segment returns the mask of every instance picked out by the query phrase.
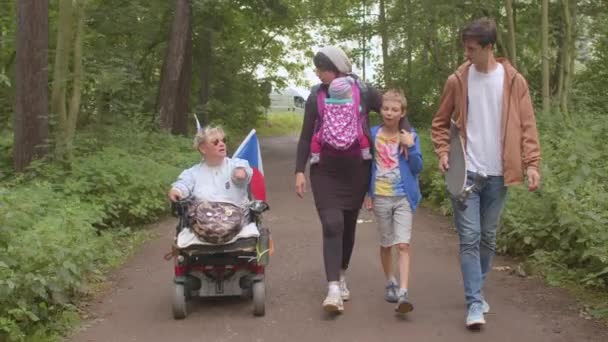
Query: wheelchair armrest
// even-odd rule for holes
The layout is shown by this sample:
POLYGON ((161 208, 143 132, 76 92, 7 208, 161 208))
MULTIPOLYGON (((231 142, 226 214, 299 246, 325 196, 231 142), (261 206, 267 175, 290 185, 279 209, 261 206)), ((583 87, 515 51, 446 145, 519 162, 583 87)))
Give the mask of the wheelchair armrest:
POLYGON ((259 200, 254 200, 250 202, 249 207, 250 211, 255 214, 258 215, 270 209, 268 204, 266 202, 259 200))
POLYGON ((179 221, 176 227, 176 233, 178 234, 184 228, 188 226, 188 209, 192 202, 192 198, 187 198, 171 203, 171 207, 172 215, 180 220, 179 221))
POLYGON ((171 209, 173 216, 178 217, 185 217, 187 214, 188 208, 192 202, 192 198, 186 198, 175 202, 171 202, 171 209))

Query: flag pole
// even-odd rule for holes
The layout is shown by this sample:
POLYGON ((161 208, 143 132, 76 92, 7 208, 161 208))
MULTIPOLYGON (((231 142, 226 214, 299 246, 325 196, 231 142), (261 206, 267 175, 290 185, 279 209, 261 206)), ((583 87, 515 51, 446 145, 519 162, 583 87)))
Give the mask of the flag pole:
POLYGON ((256 132, 256 130, 254 129, 252 129, 242 142, 237 149, 233 154, 233 157, 237 155, 241 152, 248 141, 256 132))

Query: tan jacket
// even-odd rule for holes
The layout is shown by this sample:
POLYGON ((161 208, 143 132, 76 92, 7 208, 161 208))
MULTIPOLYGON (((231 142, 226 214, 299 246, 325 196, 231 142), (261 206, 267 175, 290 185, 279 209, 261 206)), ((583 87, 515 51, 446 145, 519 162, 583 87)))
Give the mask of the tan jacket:
MULTIPOLYGON (((527 168, 536 168, 539 172, 540 154, 540 148, 534 111, 527 83, 523 76, 503 57, 496 60, 503 65, 505 73, 503 92, 501 132, 502 136, 502 158, 504 182, 506 186, 522 183, 524 178, 524 173, 527 168)), ((449 76, 446 82, 440 104, 432 122, 432 139, 435 149, 435 153, 440 157, 447 154, 449 150, 449 129, 452 118, 460 130, 461 139, 466 142, 467 105, 468 101, 467 87, 469 67, 473 64, 466 62, 458 68, 456 72, 449 76)))

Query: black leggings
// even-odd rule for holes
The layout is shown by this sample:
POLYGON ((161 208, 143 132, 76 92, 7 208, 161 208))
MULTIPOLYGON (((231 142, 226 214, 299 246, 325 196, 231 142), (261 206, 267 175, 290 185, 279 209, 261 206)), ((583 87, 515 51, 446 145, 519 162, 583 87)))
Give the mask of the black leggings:
POLYGON ((349 264, 353 249, 355 240, 355 231, 359 210, 325 209, 320 209, 318 212, 322 225, 323 233, 323 252, 326 275, 328 281, 339 281, 340 269, 347 269, 349 264))

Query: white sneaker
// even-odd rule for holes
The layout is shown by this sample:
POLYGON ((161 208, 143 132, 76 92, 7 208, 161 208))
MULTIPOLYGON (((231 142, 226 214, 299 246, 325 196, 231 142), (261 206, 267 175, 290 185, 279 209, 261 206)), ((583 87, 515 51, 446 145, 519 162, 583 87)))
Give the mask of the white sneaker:
POLYGON ((350 292, 348 288, 347 287, 346 281, 345 279, 341 279, 339 283, 340 290, 340 294, 343 301, 347 301, 350 300, 350 292))
POLYGON ((490 312, 490 306, 488 302, 484 299, 482 302, 483 313, 486 314, 490 312))
POLYGON ((343 300, 342 300, 340 292, 329 291, 327 296, 323 302, 323 307, 326 312, 335 314, 339 314, 343 312, 344 310, 343 300))
POLYGON ((466 326, 470 329, 480 329, 486 322, 484 317, 483 312, 482 304, 478 303, 474 303, 470 305, 470 306, 467 312, 466 322, 466 326))

